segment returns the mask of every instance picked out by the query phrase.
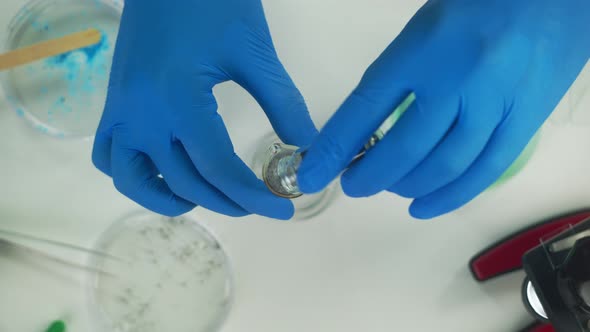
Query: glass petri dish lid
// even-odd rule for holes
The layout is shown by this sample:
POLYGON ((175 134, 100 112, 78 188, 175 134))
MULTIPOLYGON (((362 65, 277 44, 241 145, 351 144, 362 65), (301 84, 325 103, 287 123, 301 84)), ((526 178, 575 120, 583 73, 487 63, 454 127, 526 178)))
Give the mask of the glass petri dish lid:
POLYGON ((103 38, 97 45, 38 61, 34 63, 0 73, 0 82, 9 103, 19 117, 25 118, 37 131, 59 138, 92 138, 100 120, 104 107, 112 61, 123 5, 122 0, 34 0, 25 5, 10 22, 2 51, 5 52, 92 28, 100 30, 103 38))
POLYGON ((89 308, 95 332, 157 332, 164 331, 187 332, 214 332, 219 330, 229 313, 233 298, 233 280, 229 260, 220 244, 213 235, 197 223, 184 217, 169 218, 146 212, 134 214, 115 223, 99 238, 95 248, 106 255, 91 257, 90 266, 103 273, 95 273, 88 279, 89 308))

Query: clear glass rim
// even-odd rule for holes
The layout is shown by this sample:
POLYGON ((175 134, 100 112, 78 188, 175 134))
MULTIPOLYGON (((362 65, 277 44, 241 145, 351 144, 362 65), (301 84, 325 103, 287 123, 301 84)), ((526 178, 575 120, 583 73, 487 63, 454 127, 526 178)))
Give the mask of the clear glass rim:
MULTIPOLYGON (((328 209, 333 201, 337 199, 339 191, 336 187, 339 187, 339 180, 335 179, 325 190, 320 193, 308 196, 304 195, 291 200, 295 207, 295 213, 292 220, 298 222, 305 222, 318 215, 328 209), (312 204, 303 209, 297 209, 297 201, 311 196, 317 196, 318 200, 312 204)), ((264 163, 262 160, 267 154, 268 148, 274 143, 283 143, 275 132, 268 132, 257 141, 254 153, 250 156, 249 167, 260 167, 260 169, 251 169, 260 179, 262 176, 262 168, 264 163)))
MULTIPOLYGON (((0 72, 0 87, 2 90, 8 106, 12 108, 14 112, 18 112, 19 116, 23 118, 33 129, 41 127, 48 129, 42 133, 50 137, 62 139, 86 141, 92 141, 95 135, 86 135, 66 133, 40 120, 26 109, 18 99, 14 98, 15 94, 14 89, 9 82, 9 70, 0 72)), ((12 50, 12 43, 15 36, 22 28, 22 23, 31 15, 30 13, 33 9, 46 3, 55 3, 67 1, 76 1, 74 0, 31 0, 20 8, 10 21, 6 31, 2 37, 0 47, 1 54, 12 50)), ((94 0, 115 10, 122 16, 124 4, 124 0, 94 0)))
POLYGON ((339 186, 339 180, 335 179, 321 194, 321 196, 315 204, 311 205, 307 208, 299 211, 296 210, 293 220, 299 222, 305 222, 327 210, 331 205, 338 197, 339 192, 337 189, 339 186))
MULTIPOLYGON (((228 303, 223 313, 218 320, 211 324, 211 328, 208 332, 219 332, 229 318, 235 303, 235 277, 233 271, 233 265, 230 258, 216 234, 198 221, 198 219, 188 215, 184 215, 179 217, 187 220, 197 231, 219 247, 225 261, 226 279, 227 277, 226 290, 228 293, 228 303)), ((104 328, 112 328, 112 323, 109 327, 109 321, 99 305, 95 295, 95 290, 99 278, 97 273, 90 273, 86 279, 87 309, 91 322, 91 329, 97 332, 104 332, 104 328)), ((140 210, 126 214, 109 225, 98 237, 94 243, 93 248, 99 250, 104 243, 115 234, 124 227, 125 222, 136 217, 144 217, 151 216, 159 218, 166 218, 166 217, 144 210, 140 210)), ((100 258, 92 254, 88 259, 88 266, 97 266, 100 258)))

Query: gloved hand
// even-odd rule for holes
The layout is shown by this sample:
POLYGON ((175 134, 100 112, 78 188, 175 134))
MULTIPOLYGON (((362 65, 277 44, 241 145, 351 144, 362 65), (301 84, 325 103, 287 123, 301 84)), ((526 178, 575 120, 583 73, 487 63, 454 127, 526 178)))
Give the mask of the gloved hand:
POLYGON ((317 133, 302 97, 279 60, 273 45, 260 0, 203 0, 181 1, 149 0, 127 0, 118 37, 105 110, 97 132, 92 159, 97 168, 113 178, 116 188, 125 195, 147 208, 162 214, 172 216, 183 214, 198 205, 231 216, 242 216, 253 213, 280 219, 289 219, 293 213, 293 206, 289 201, 274 196, 235 153, 229 136, 222 119, 217 112, 217 102, 212 92, 213 86, 232 79, 249 92, 263 108, 281 139, 295 145, 307 145, 317 133))
POLYGON ((370 196, 386 190, 414 200, 409 211, 416 218, 431 218, 451 211, 467 203, 491 185, 512 163, 554 109, 590 56, 590 35, 587 30, 590 19, 590 0, 494 0, 429 0, 419 11, 395 40, 367 71, 358 86, 326 125, 308 151, 299 170, 298 179, 301 190, 308 193, 317 192, 341 173, 379 125, 410 92, 415 92, 417 100, 381 142, 343 174, 341 182, 345 193, 353 197, 370 196))

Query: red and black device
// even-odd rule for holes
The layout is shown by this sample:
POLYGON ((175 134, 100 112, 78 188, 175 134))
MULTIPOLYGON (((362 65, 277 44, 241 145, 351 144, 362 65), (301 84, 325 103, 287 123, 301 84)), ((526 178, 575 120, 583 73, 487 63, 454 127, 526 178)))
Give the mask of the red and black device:
POLYGON ((524 305, 537 321, 520 332, 590 332, 590 209, 547 220, 536 224, 509 236, 479 253, 470 262, 470 268, 475 279, 481 283, 516 270, 524 269, 527 275, 523 283, 522 292, 524 305))

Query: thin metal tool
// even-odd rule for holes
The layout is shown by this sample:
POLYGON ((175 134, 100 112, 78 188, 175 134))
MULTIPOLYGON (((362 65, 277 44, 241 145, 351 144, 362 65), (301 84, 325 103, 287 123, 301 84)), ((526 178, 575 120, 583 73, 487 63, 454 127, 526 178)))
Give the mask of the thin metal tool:
MULTIPOLYGON (((300 151, 298 147, 286 145, 281 143, 275 143, 268 149, 268 158, 263 166, 262 173, 262 178, 265 184, 270 191, 277 196, 289 199, 294 199, 303 195, 297 183, 297 171, 305 155, 306 151, 300 151)), ((359 153, 352 159, 346 168, 347 169, 364 157, 366 153, 381 141, 416 100, 416 93, 410 93, 382 123, 376 131, 375 131, 359 153)))
POLYGON ((350 164, 352 164, 363 156, 380 141, 384 138, 402 116, 410 107, 416 100, 416 96, 415 93, 410 93, 398 106, 380 126, 373 134, 369 141, 365 145, 363 151, 356 156, 354 158, 350 164))
POLYGON ((112 273, 108 272, 92 267, 68 261, 59 257, 48 254, 40 250, 29 247, 0 237, 0 247, 2 245, 22 251, 30 255, 55 262, 66 266, 90 272, 92 272, 112 277, 117 277, 112 273))
POLYGON ((0 229, 0 234, 8 236, 16 237, 37 242, 71 250, 102 257, 120 261, 122 261, 121 259, 110 254, 94 250, 71 244, 49 239, 39 237, 21 233, 13 231, 4 230, 0 229))

